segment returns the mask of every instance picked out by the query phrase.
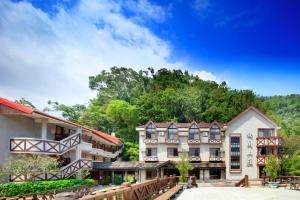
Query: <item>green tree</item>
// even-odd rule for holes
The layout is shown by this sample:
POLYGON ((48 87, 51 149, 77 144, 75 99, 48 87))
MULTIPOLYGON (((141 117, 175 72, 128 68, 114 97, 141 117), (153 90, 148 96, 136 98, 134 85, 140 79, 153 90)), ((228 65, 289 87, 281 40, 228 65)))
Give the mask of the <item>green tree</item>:
POLYGON ((57 102, 53 102, 49 100, 47 104, 53 108, 48 108, 48 107, 43 110, 46 111, 56 111, 61 112, 63 117, 68 120, 73 122, 78 123, 79 121, 80 116, 86 111, 86 106, 80 104, 76 104, 72 106, 69 106, 64 104, 60 104, 57 102))
POLYGON ((7 162, 2 165, 4 166, 1 166, 1 177, 8 177, 9 175, 16 176, 22 175, 28 179, 26 180, 34 181, 34 178, 36 175, 43 174, 51 172, 57 172, 58 170, 58 164, 59 164, 56 158, 48 157, 50 156, 34 155, 15 155, 17 156, 9 157, 7 161, 7 162))
POLYGON ((24 98, 22 98, 18 100, 15 100, 15 102, 23 105, 28 106, 26 107, 36 108, 32 103, 24 98))
POLYGON ((272 155, 268 155, 266 159, 266 163, 264 169, 263 168, 264 172, 265 172, 269 175, 270 175, 272 181, 276 181, 275 180, 278 176, 280 168, 280 163, 278 158, 276 157, 278 156, 272 155))
POLYGON ((180 182, 186 182, 187 180, 188 172, 191 170, 193 170, 193 166, 190 164, 187 152, 182 152, 180 157, 180 161, 177 163, 176 167, 178 170, 180 174, 180 182))

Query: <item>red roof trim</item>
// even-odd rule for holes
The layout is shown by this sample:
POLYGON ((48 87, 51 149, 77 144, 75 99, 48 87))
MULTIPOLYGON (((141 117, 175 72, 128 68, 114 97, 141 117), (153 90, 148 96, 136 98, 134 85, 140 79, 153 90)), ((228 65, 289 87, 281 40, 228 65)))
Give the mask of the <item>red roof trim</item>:
POLYGON ((13 109, 20 111, 24 113, 30 114, 33 113, 34 109, 14 102, 0 97, 0 104, 2 104, 13 109))
POLYGON ((69 124, 92 132, 94 134, 101 137, 106 140, 115 144, 120 144, 121 142, 122 141, 118 138, 107 134, 100 131, 94 130, 83 126, 66 120, 59 118, 32 108, 22 105, 0 97, 0 104, 2 104, 16 110, 20 111, 24 113, 31 114, 35 113, 46 117, 49 118, 69 124))

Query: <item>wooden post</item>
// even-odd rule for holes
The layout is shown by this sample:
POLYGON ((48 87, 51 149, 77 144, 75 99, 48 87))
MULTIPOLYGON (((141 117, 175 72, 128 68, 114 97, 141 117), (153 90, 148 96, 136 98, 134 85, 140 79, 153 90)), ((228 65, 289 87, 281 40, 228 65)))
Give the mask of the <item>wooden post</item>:
POLYGON ((245 181, 244 179, 245 183, 245 187, 249 187, 249 182, 248 175, 245 175, 245 181))
MULTIPOLYGON (((131 189, 129 190, 124 191, 123 196, 123 200, 130 200, 131 198, 131 189)), ((124 182, 122 185, 122 187, 127 188, 131 188, 131 184, 127 182, 124 182)))

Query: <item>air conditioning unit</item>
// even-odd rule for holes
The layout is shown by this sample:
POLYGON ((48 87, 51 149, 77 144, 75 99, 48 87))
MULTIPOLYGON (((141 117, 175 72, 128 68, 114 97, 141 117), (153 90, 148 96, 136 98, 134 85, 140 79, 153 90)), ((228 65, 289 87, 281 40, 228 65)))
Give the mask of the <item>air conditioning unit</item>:
POLYGON ((159 136, 164 136, 165 134, 165 132, 159 132, 159 136))

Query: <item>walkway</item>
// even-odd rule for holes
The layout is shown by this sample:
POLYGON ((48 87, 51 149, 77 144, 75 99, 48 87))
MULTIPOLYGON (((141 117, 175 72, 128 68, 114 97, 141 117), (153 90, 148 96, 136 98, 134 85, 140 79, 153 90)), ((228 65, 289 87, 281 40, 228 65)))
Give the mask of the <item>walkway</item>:
POLYGON ((300 200, 300 191, 289 190, 282 188, 277 189, 261 188, 260 187, 254 188, 250 188, 228 187, 197 187, 199 188, 186 189, 178 196, 176 200, 205 200, 300 200))

